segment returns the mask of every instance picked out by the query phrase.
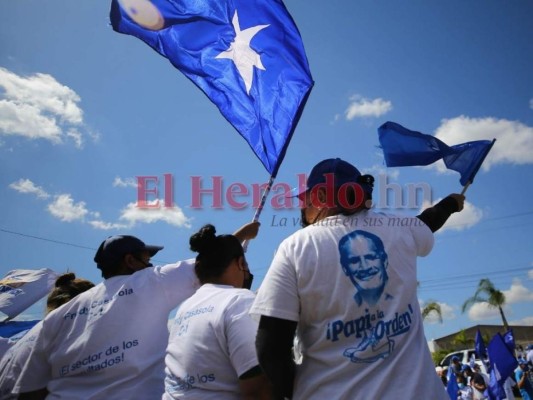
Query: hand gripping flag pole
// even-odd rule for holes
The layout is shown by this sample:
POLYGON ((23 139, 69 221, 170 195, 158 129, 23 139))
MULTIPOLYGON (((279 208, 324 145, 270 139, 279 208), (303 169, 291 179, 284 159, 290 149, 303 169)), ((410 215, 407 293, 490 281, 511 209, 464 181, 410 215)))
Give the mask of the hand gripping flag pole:
POLYGON ((450 146, 433 136, 409 130, 394 122, 387 122, 378 128, 379 139, 387 167, 412 166, 418 166, 429 165, 442 158, 447 168, 459 172, 461 176, 460 182, 463 187, 461 194, 464 194, 473 181, 483 162, 497 139, 473 141, 450 146))
POLYGON ((253 220, 258 219, 314 83, 312 79, 300 34, 293 20, 281 0, 155 0, 112 0, 110 15, 111 25, 115 31, 139 38, 162 56, 166 58, 204 92, 230 124, 234 127, 245 140, 270 174, 270 180, 253 220))

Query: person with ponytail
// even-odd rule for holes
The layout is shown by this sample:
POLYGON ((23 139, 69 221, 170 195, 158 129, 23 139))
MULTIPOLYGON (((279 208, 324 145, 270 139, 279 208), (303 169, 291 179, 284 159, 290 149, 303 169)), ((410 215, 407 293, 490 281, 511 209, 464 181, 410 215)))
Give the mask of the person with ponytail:
MULTIPOLYGON (((254 293, 249 290, 253 276, 250 271, 241 243, 234 235, 217 235, 214 225, 206 225, 190 237, 190 249, 198 254, 195 261, 195 272, 201 285, 194 295, 182 303, 178 309, 172 326, 165 360, 166 366, 165 391, 162 399, 169 400, 177 398, 230 400, 231 399, 270 399, 270 384, 259 366, 254 343, 257 330, 257 322, 251 318, 248 311, 255 297, 254 293)), ((256 236, 259 224, 255 223, 247 227, 252 233, 246 236, 252 238, 256 236)))
MULTIPOLYGON (((0 399, 5 400, 13 400, 18 398, 18 394, 12 394, 12 390, 25 362, 29 355, 32 349, 36 339, 40 332, 42 327, 42 321, 38 323, 13 345, 0 360, 0 399)), ((69 272, 59 276, 55 281, 55 285, 47 297, 46 314, 48 314, 71 300, 79 294, 92 288, 95 285, 90 281, 76 277, 74 273, 69 272)))

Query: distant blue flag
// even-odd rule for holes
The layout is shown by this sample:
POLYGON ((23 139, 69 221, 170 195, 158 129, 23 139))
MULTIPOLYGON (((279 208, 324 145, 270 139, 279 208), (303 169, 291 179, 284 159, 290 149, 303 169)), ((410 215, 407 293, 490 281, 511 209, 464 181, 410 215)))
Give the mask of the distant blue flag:
POLYGON ((503 338, 506 345, 510 352, 514 355, 514 352, 516 347, 514 337, 514 335, 511 329, 510 329, 504 334, 503 338))
POLYGON ((473 183, 474 178, 495 141, 485 140, 467 142, 462 144, 450 146, 433 136, 409 130, 394 122, 387 122, 378 128, 379 140, 384 154, 385 162, 388 167, 411 166, 419 166, 431 164, 442 158, 447 168, 459 172, 461 176, 460 182, 464 187, 468 182, 473 183))
POLYGON ((501 394, 501 390, 506 379, 513 374, 514 370, 517 368, 518 364, 516 359, 509 349, 501 335, 498 332, 492 339, 488 345, 487 349, 491 367, 491 383, 489 386, 489 391, 493 399, 498 399, 501 394))
POLYGON ((271 175, 276 175, 313 84, 305 52, 298 29, 281 0, 112 0, 110 16, 112 26, 115 31, 134 36, 142 40, 163 56, 197 85, 219 109, 223 115, 245 139, 271 175))
POLYGON ((486 357, 487 356, 487 352, 485 344, 479 329, 478 329, 476 334, 475 341, 475 352, 479 359, 483 361, 486 357))
POLYGON ((451 400, 457 400, 458 396, 459 388, 456 380, 456 376, 451 365, 450 365, 448 369, 447 382, 446 390, 451 400))

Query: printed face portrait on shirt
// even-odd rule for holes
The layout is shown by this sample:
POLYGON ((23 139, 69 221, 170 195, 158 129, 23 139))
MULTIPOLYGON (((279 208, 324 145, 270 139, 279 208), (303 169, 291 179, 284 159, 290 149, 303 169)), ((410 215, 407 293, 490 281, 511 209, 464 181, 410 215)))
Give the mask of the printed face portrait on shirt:
POLYGON ((358 291, 354 297, 359 306, 363 301, 371 305, 375 305, 381 296, 388 280, 387 270, 388 264, 388 258, 383 243, 379 237, 369 232, 359 230, 350 233, 341 238, 339 245, 340 260, 343 271, 351 281, 358 291))

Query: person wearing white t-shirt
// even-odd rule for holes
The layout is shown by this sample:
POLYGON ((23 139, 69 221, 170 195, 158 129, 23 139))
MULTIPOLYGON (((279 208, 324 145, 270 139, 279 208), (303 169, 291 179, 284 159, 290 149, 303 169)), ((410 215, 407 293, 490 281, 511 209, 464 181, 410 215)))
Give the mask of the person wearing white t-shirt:
POLYGON ((74 400, 107 399, 160 399, 164 389, 164 359, 166 346, 168 342, 168 320, 170 311, 195 292, 199 285, 194 269, 194 260, 180 261, 176 263, 152 268, 150 260, 163 247, 148 245, 134 236, 120 235, 110 237, 103 241, 96 253, 94 259, 105 280, 88 291, 81 294, 63 307, 50 313, 43 321, 41 332, 13 390, 23 399, 56 398, 74 400))
POLYGON ((197 252, 195 271, 202 285, 195 294, 181 304, 178 309, 172 326, 165 360, 166 366, 165 391, 163 399, 168 400, 177 399, 228 400, 249 399, 266 400, 271 398, 269 382, 259 366, 255 348, 255 339, 258 323, 249 316, 249 309, 255 297, 250 290, 252 276, 249 270, 242 246, 238 239, 232 235, 217 235, 214 226, 208 224, 190 238, 190 250, 197 252))
POLYGON ((448 400, 439 377, 432 372, 434 365, 425 339, 417 292, 416 258, 429 254, 433 245, 433 233, 440 228, 451 214, 463 208, 464 195, 452 194, 417 217, 401 217, 370 211, 374 177, 361 174, 352 164, 338 158, 324 160, 315 166, 308 177, 306 189, 298 195, 302 205, 302 228, 281 243, 262 284, 250 312, 260 317, 256 346, 261 367, 270 378, 276 396, 302 400, 333 398, 338 400, 377 399, 425 399, 448 400), (296 331, 303 360, 300 365, 295 365, 291 349, 296 331))
MULTIPOLYGON (((21 372, 22 367, 26 361, 41 330, 42 324, 42 320, 34 326, 16 342, 0 360, 0 400, 15 400, 18 396, 12 392, 15 383, 21 372)), ((95 286, 93 283, 85 279, 77 278, 74 273, 66 273, 61 275, 56 279, 54 287, 47 297, 46 314, 58 308, 72 299, 79 294, 95 286)))

